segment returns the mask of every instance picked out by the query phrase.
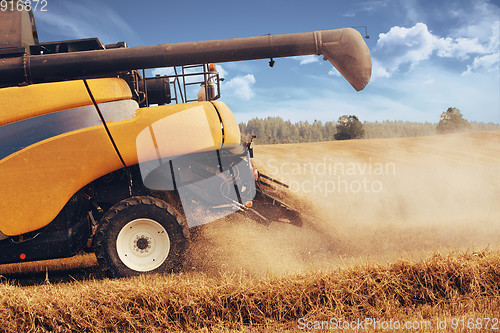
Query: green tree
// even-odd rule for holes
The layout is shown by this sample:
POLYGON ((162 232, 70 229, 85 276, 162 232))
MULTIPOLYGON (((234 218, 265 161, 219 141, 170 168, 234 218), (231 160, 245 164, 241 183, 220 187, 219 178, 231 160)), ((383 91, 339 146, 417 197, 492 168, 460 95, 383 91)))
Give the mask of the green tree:
POLYGON ((325 123, 323 130, 323 137, 325 141, 330 141, 334 140, 335 130, 335 125, 333 121, 329 121, 325 123))
POLYGON ((337 140, 345 140, 362 138, 365 134, 365 129, 364 131, 363 125, 356 116, 352 115, 346 116, 348 115, 344 115, 339 118, 336 127, 336 133, 333 137, 337 140))
POLYGON ((439 134, 444 134, 460 132, 469 131, 471 128, 471 124, 467 120, 462 117, 462 115, 458 109, 453 107, 451 107, 446 111, 441 114, 440 120, 436 128, 436 132, 439 134))
MULTIPOLYGON (((242 136, 242 141, 248 141, 252 135, 257 135, 257 144, 290 143, 294 143, 320 141, 330 141, 336 138, 341 139, 347 139, 351 136, 341 134, 343 133, 339 131, 344 123, 343 118, 347 124, 357 117, 351 116, 344 116, 339 119, 337 126, 332 120, 325 123, 315 120, 311 125, 307 121, 294 123, 289 120, 285 121, 279 117, 269 117, 265 119, 253 118, 246 123, 240 123, 240 127, 242 136)), ((362 126, 364 134, 363 138, 369 139, 374 138, 394 138, 436 135, 436 123, 418 123, 386 120, 381 122, 363 122, 362 126)), ((500 130, 500 125, 492 123, 485 124, 472 121, 470 124, 470 131, 487 131, 500 130)), ((450 118, 447 113, 453 114, 453 107, 449 112, 445 112, 444 118, 450 118)))

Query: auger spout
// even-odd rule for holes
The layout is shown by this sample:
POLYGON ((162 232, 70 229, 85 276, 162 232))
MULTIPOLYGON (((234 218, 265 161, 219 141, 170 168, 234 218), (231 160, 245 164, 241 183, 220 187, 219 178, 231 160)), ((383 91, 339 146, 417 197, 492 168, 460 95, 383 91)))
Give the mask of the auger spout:
MULTIPOLYGON (((360 33, 350 27, 341 29, 321 30, 311 32, 204 41, 155 45, 151 46, 127 47, 106 46, 97 39, 69 41, 58 43, 39 43, 35 38, 34 45, 25 48, 25 52, 19 52, 24 48, 18 47, 15 54, 9 54, 9 49, 0 44, 0 86, 13 86, 21 84, 42 83, 93 77, 115 76, 115 73, 129 70, 237 61, 317 54, 323 54, 339 71, 357 91, 362 90, 370 80, 371 70, 370 52, 360 33), (78 46, 93 41, 98 46, 90 50, 80 51, 78 46)), ((6 16, 5 22, 11 22, 7 13, 2 13, 0 16, 6 16)))

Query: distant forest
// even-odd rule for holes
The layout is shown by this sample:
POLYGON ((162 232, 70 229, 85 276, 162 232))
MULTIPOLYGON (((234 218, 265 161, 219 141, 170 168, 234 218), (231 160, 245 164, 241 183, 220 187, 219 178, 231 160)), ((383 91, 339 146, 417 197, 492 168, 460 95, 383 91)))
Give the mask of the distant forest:
MULTIPOLYGON (((262 144, 295 143, 325 141, 333 141, 336 130, 336 123, 332 121, 324 123, 320 121, 314 121, 313 123, 303 122, 293 123, 286 121, 279 117, 269 117, 265 119, 254 118, 245 123, 239 123, 243 141, 248 141, 251 135, 256 135, 255 143, 262 144)), ((436 131, 437 123, 421 123, 397 121, 386 121, 380 122, 363 122, 363 128, 365 132, 364 139, 379 138, 392 138, 426 136, 436 135, 436 131)), ((471 127, 469 131, 477 131, 500 130, 500 125, 489 123, 470 122, 471 127)))

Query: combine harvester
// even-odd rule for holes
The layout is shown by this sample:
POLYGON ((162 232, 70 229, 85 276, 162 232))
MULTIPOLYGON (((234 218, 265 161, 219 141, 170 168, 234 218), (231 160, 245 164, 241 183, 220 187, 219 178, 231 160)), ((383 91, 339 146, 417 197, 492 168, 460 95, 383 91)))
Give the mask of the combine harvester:
POLYGON ((235 212, 243 213, 264 224, 278 220, 301 226, 300 214, 273 196, 270 185, 280 183, 256 172, 252 165, 252 143, 241 143, 239 126, 231 110, 220 100, 220 78, 213 63, 268 58, 274 63, 273 58, 313 54, 324 55, 357 91, 362 90, 369 81, 371 73, 370 52, 360 33, 350 28, 290 34, 136 47, 128 47, 124 42, 106 46, 97 38, 39 43, 33 13, 29 10, 0 12, 0 158, 0 264, 69 257, 84 249, 94 250, 99 263, 109 276, 118 277, 157 272, 172 272, 181 268, 189 243, 190 229, 235 212), (146 77, 146 68, 173 67, 172 76, 146 77), (194 83, 201 87, 196 100, 188 100, 187 93, 194 83))

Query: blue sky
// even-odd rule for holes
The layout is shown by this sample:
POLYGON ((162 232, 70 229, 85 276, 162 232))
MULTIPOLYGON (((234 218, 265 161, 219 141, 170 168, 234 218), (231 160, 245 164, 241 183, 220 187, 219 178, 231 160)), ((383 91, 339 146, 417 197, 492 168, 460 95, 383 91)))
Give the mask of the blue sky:
POLYGON ((335 121, 343 114, 355 114, 363 121, 399 120, 437 123, 441 113, 449 107, 457 107, 468 121, 500 123, 500 26, 500 0, 454 1, 383 0, 367 1, 298 1, 292 0, 214 1, 147 1, 47 0, 46 12, 34 11, 40 40, 49 41, 93 37, 99 37, 105 44, 124 40, 131 46, 135 46, 288 33, 359 26, 367 26, 370 39, 366 39, 373 61, 372 80, 363 91, 357 93, 343 77, 319 56, 279 58, 273 68, 268 67, 268 59, 220 64, 218 68, 225 78, 221 91, 223 100, 233 111, 240 122, 256 117, 279 116, 290 121, 335 121))

